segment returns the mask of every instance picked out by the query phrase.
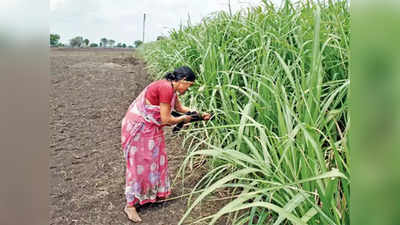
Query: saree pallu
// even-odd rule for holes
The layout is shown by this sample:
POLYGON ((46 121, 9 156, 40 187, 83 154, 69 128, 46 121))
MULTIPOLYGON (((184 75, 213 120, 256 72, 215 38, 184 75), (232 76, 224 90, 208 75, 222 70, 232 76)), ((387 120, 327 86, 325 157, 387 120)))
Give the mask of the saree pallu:
MULTIPOLYGON (((121 141, 126 163, 126 180, 125 193, 127 205, 144 204, 150 202, 155 202, 157 197, 166 198, 170 193, 170 182, 168 174, 168 164, 167 155, 165 149, 165 141, 161 123, 160 112, 160 107, 146 104, 145 96, 147 89, 146 87, 131 105, 130 105, 126 114, 122 121, 121 134, 121 141)), ((174 107, 176 99, 175 92, 171 101, 171 112, 174 107)))

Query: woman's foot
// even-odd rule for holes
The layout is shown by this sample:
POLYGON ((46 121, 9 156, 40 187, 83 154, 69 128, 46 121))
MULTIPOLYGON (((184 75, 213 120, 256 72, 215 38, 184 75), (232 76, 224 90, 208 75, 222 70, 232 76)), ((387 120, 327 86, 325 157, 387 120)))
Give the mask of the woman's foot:
POLYGON ((134 222, 140 222, 142 221, 137 212, 135 207, 133 206, 125 206, 124 211, 127 215, 130 220, 134 222))

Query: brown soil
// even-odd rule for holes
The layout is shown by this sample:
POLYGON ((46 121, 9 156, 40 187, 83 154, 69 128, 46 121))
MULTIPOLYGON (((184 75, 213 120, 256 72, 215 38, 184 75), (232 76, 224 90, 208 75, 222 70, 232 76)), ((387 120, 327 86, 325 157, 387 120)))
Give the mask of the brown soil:
MULTIPOLYGON (((89 224, 94 225, 109 224, 135 224, 129 221, 123 211, 125 202, 124 189, 124 174, 125 166, 122 152, 120 146, 120 122, 129 105, 144 87, 152 81, 145 70, 145 64, 133 56, 133 52, 129 50, 79 49, 52 49, 50 53, 51 80, 49 109, 50 149, 50 224, 89 224)), ((187 198, 178 198, 155 204, 148 204, 139 208, 139 213, 143 220, 140 224, 153 225, 170 225, 177 224, 187 207, 187 198)), ((179 137, 171 135, 171 128, 165 129, 170 174, 173 181, 186 153, 181 145, 182 141, 179 137)), ((204 169, 192 171, 189 179, 185 180, 185 188, 181 183, 179 177, 177 184, 172 189, 173 193, 170 198, 189 192, 194 185, 204 173, 204 169)), ((221 201, 209 201, 196 209, 188 221, 208 215, 221 206, 221 201)))

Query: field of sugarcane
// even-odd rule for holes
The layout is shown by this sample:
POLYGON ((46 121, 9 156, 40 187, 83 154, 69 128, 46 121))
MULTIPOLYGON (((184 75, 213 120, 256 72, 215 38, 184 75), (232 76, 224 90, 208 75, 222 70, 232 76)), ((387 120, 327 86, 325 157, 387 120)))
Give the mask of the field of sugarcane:
POLYGON ((179 66, 188 65, 198 74, 196 85, 183 97, 185 104, 214 114, 214 119, 206 123, 194 125, 183 131, 188 152, 182 171, 189 169, 198 159, 205 159, 209 171, 199 182, 190 201, 190 206, 180 222, 183 223, 193 208, 214 192, 224 189, 231 190, 232 198, 217 214, 200 219, 212 225, 222 216, 228 217, 231 224, 350 224, 349 214, 350 202, 350 159, 349 138, 350 117, 348 108, 350 36, 350 18, 349 1, 332 1, 321 3, 302 1, 295 3, 288 1, 279 8, 265 1, 262 5, 234 14, 223 12, 212 14, 197 25, 186 25, 171 32, 169 38, 143 46, 143 55, 152 71, 160 77, 179 66))

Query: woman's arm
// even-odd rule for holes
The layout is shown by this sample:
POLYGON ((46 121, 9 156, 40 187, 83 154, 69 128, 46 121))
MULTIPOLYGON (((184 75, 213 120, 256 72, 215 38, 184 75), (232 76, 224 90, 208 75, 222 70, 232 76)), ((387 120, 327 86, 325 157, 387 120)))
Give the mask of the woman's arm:
POLYGON ((192 110, 188 109, 190 108, 184 106, 180 103, 179 98, 176 99, 175 107, 176 111, 183 113, 186 113, 192 110))
POLYGON ((160 113, 162 125, 171 125, 179 123, 183 121, 186 123, 190 121, 191 119, 191 117, 187 115, 185 115, 177 117, 172 116, 170 112, 171 108, 170 104, 166 103, 160 103, 160 113))

